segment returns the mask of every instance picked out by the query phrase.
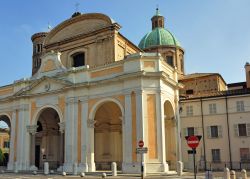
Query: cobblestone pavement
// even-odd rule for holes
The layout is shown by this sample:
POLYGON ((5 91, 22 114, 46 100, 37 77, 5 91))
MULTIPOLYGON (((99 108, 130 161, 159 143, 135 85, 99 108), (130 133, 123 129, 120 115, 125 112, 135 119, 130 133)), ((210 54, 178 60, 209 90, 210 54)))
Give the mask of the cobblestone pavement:
MULTIPOLYGON (((17 173, 19 174, 9 173, 1 173, 0 175, 0 179, 69 179, 79 178, 92 179, 100 179, 102 178, 101 173, 87 173, 85 177, 76 176, 70 175, 66 176, 62 176, 58 174, 56 175, 48 175, 46 176, 42 174, 32 175, 34 174, 25 174, 17 173)), ((146 176, 145 179, 162 179, 167 178, 172 179, 176 179, 180 178, 185 179, 193 179, 194 177, 192 173, 185 172, 181 177, 176 175, 176 174, 167 175, 159 174, 146 176)), ((109 173, 106 178, 115 179, 138 179, 142 178, 138 175, 130 175, 120 174, 116 177, 112 177, 109 173)), ((223 179, 223 173, 221 172, 215 172, 214 175, 214 179, 223 179)), ((205 173, 198 173, 197 175, 197 179, 205 179, 205 173)), ((239 174, 241 173, 237 173, 238 175, 238 177, 240 177, 239 174)), ((250 176, 250 173, 248 173, 248 176, 250 176)))

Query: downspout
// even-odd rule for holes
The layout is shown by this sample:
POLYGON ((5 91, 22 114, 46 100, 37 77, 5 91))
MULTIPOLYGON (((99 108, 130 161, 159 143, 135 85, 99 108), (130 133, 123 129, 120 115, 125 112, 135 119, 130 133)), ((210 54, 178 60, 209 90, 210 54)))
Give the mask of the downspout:
POLYGON ((205 167, 204 165, 205 169, 206 170, 207 170, 206 155, 206 148, 205 141, 204 126, 204 121, 203 108, 202 97, 200 98, 201 106, 201 111, 202 125, 202 133, 203 137, 202 138, 203 142, 203 146, 204 152, 203 150, 204 154, 204 158, 205 164, 204 163, 205 167))
POLYGON ((226 103, 226 112, 227 126, 228 137, 229 151, 229 155, 230 165, 230 169, 232 169, 232 160, 231 147, 230 132, 229 121, 228 106, 228 102, 227 93, 225 97, 226 103))

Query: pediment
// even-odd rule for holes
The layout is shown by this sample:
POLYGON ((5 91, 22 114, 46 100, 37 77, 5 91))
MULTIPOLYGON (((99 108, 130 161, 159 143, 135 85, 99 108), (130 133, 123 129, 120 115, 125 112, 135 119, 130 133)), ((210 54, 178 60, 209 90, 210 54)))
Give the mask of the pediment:
POLYGON ((28 86, 24 88, 15 94, 15 96, 31 95, 34 94, 48 93, 59 90, 72 85, 72 83, 68 81, 54 78, 45 76, 41 78, 37 80, 36 80, 28 86))

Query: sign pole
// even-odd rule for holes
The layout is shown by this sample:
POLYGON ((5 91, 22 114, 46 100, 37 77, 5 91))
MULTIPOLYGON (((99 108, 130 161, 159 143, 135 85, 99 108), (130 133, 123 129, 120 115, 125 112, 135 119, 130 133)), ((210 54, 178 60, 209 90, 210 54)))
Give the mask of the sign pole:
POLYGON ((143 165, 143 153, 141 153, 141 179, 143 179, 144 166, 143 165))
POLYGON ((196 169, 195 158, 195 154, 196 150, 197 149, 193 148, 193 163, 194 167, 193 165, 194 169, 194 179, 196 179, 196 169))

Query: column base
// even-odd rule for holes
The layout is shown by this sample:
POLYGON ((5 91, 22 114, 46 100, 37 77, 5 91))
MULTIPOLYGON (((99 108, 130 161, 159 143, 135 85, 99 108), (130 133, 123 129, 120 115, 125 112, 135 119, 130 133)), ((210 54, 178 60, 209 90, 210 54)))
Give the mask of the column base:
POLYGON ((93 163, 88 163, 88 172, 95 172, 96 170, 95 162, 91 162, 93 163))
POLYGON ((80 163, 78 167, 78 172, 88 172, 89 171, 88 168, 88 164, 86 163, 80 163))
POLYGON ((67 173, 68 172, 73 172, 73 163, 64 163, 62 169, 62 171, 67 173))
POLYGON ((29 170, 32 171, 37 171, 38 169, 35 165, 31 165, 33 166, 30 166, 29 170))
POLYGON ((14 163, 12 162, 8 162, 7 166, 7 170, 14 170, 14 163))

